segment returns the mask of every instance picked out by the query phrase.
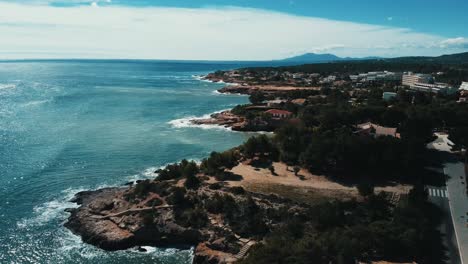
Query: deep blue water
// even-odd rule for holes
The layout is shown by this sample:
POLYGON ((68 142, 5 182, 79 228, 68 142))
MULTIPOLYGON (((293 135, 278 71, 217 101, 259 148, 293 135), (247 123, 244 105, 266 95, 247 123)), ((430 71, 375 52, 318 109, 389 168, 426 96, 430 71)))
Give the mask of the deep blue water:
POLYGON ((0 63, 0 263, 190 263, 192 252, 169 249, 153 249, 148 253, 139 253, 131 250, 116 252, 106 252, 83 243, 62 226, 68 215, 63 210, 74 205, 67 202, 78 191, 103 187, 121 185, 131 180, 153 177, 152 171, 156 168, 185 158, 199 160, 214 150, 221 151, 242 143, 250 135, 217 128, 188 126, 185 118, 193 116, 197 117, 247 102, 247 97, 232 95, 220 95, 213 92, 223 84, 215 84, 196 80, 193 76, 224 68, 232 68, 233 65, 212 64, 123 61, 119 62, 80 61, 28 62, 0 63))

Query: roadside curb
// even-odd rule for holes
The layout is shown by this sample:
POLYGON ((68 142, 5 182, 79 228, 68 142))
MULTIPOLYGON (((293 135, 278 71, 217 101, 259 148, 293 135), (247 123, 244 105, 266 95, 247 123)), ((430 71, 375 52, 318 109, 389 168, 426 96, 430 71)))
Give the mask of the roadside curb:
MULTIPOLYGON (((453 211, 452 205, 451 204, 450 193, 447 187, 447 195, 450 212, 452 220, 453 230, 454 228, 455 237, 457 242, 457 246, 459 253, 460 260, 461 264, 464 264, 464 261, 462 251, 460 247, 460 242, 455 224, 455 217, 453 211)), ((445 167, 443 170, 446 175, 445 167)))

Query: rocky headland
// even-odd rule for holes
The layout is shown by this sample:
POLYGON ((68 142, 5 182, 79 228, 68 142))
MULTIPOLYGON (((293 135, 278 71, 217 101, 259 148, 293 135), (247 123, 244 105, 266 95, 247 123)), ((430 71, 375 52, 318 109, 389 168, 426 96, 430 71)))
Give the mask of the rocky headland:
POLYGON ((245 131, 247 127, 247 122, 245 118, 234 114, 230 111, 223 111, 223 112, 212 114, 209 118, 201 119, 196 119, 190 120, 191 123, 197 125, 214 125, 226 127, 230 128, 235 131, 245 131))
MULTIPOLYGON (((163 179, 171 169, 166 169, 161 179, 141 181, 136 184, 120 188, 110 188, 93 191, 79 192, 72 201, 80 205, 78 208, 67 209, 71 214, 65 226, 81 237, 85 242, 109 251, 120 250, 142 246, 152 246, 178 248, 187 248, 194 247, 194 263, 232 263, 244 257, 250 247, 260 241, 267 232, 289 215, 304 214, 305 207, 274 195, 266 195, 248 192, 241 187, 230 187, 224 180, 238 180, 242 177, 224 172, 215 177, 200 173, 193 176, 171 179, 163 179), (194 186, 186 181, 195 182, 194 186)), ((175 165, 182 169, 182 165, 175 165)))

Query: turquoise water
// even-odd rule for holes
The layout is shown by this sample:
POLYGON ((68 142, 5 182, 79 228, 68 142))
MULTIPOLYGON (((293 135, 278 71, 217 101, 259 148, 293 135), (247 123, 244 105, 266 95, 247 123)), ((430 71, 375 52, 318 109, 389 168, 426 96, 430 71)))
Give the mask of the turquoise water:
POLYGON ((68 215, 63 210, 74 205, 66 202, 78 191, 109 186, 118 186, 132 180, 154 177, 152 173, 156 168, 185 158, 199 160, 214 150, 220 151, 238 145, 250 135, 211 127, 192 127, 186 123, 187 117, 198 117, 247 102, 247 97, 232 95, 221 95, 213 92, 223 85, 199 81, 192 76, 220 69, 232 68, 233 65, 198 63, 83 61, 64 61, 60 62, 34 62, 0 63, 0 263, 190 263, 191 251, 151 248, 147 254, 129 250, 118 252, 106 252, 83 243, 62 226, 68 215))

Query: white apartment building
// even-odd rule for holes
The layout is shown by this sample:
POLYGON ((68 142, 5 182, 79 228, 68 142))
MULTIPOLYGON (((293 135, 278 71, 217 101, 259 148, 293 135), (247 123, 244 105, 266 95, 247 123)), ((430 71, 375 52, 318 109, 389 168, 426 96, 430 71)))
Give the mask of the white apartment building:
POLYGON ((398 81, 402 79, 402 73, 398 73, 386 71, 380 71, 376 72, 373 72, 363 73, 356 75, 351 75, 349 76, 351 80, 355 82, 360 81, 364 82, 373 81, 398 81))
POLYGON ((468 82, 462 82, 461 86, 459 88, 460 91, 468 91, 468 82))
POLYGON ((412 85, 409 87, 413 90, 415 90, 425 92, 440 93, 438 92, 447 93, 453 92, 453 89, 448 84, 442 83, 428 84, 430 83, 416 83, 412 85))
POLYGON ((421 84, 427 84, 433 81, 433 77, 429 74, 417 74, 410 72, 406 72, 408 73, 404 73, 402 77, 402 85, 411 87, 418 83, 421 84))

